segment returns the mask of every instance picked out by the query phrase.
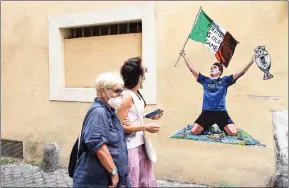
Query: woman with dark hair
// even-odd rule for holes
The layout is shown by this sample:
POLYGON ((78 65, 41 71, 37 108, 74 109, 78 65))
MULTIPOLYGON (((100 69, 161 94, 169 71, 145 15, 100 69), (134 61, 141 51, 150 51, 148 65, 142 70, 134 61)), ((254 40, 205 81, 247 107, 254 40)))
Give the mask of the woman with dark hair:
MULTIPOLYGON (((117 114, 121 122, 123 122, 123 127, 126 134, 126 140, 128 152, 128 156, 129 180, 133 188, 134 187, 157 187, 157 183, 153 173, 152 163, 148 157, 145 147, 144 143, 144 131, 147 131, 151 133, 155 133, 159 131, 160 127, 158 124, 152 123, 147 124, 143 124, 143 118, 144 110, 146 103, 143 97, 139 91, 145 79, 145 74, 147 70, 143 65, 140 57, 135 57, 127 60, 121 68, 121 75, 123 79, 125 88, 121 102, 117 109, 117 114), (128 123, 127 118, 129 119, 130 123, 128 123)), ((157 115, 159 116, 152 118, 155 119, 159 119, 161 115, 157 115)))

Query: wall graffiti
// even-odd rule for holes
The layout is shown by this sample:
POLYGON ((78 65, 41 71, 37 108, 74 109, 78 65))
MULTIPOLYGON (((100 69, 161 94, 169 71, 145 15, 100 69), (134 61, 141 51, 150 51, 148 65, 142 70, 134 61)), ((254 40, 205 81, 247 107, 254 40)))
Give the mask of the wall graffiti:
POLYGON ((227 143, 245 145, 252 145, 265 146, 241 129, 236 127, 235 123, 227 111, 226 104, 227 92, 230 86, 234 85, 250 68, 255 61, 257 65, 264 73, 263 81, 273 78, 273 75, 269 73, 271 66, 271 59, 264 45, 258 46, 254 49, 254 53, 248 63, 240 71, 230 75, 222 76, 224 67, 228 68, 229 63, 235 51, 236 46, 239 42, 225 29, 218 25, 207 15, 201 7, 200 8, 188 38, 180 52, 179 58, 174 66, 176 66, 181 56, 185 61, 188 69, 202 86, 203 90, 203 101, 202 110, 200 114, 193 123, 188 125, 175 133, 171 138, 209 141, 213 141, 223 143, 227 143), (196 69, 195 62, 190 62, 185 53, 185 49, 188 39, 192 39, 193 41, 202 43, 213 51, 218 62, 213 63, 210 68, 210 74, 207 76, 201 73, 196 69), (218 127, 219 131, 213 131, 213 125, 218 127), (222 60, 226 58, 226 62, 222 60))
POLYGON ((273 78, 273 75, 269 73, 269 71, 271 67, 271 59, 265 46, 258 46, 254 49, 255 55, 255 59, 256 63, 260 69, 264 72, 264 76, 263 79, 266 80, 273 78))
POLYGON ((245 146, 250 145, 266 147, 266 146, 243 130, 237 127, 227 111, 226 106, 226 98, 229 87, 235 84, 239 78, 243 76, 250 68, 255 61, 257 65, 264 73, 264 81, 274 77, 269 72, 271 65, 271 59, 265 47, 266 46, 259 46, 254 49, 254 53, 249 63, 245 65, 243 69, 236 73, 225 76, 222 76, 224 65, 218 62, 213 63, 210 69, 210 74, 206 76, 196 70, 194 65, 185 54, 184 50, 181 50, 180 54, 184 59, 188 68, 192 73, 196 79, 203 87, 203 102, 202 111, 193 124, 190 124, 173 134, 170 138, 202 141, 223 143, 232 144, 236 144, 245 146))
POLYGON ((198 135, 193 135, 191 132, 192 127, 193 129, 193 124, 189 124, 172 135, 171 134, 170 138, 179 139, 192 140, 196 141, 213 142, 227 144, 239 145, 244 146, 249 146, 266 147, 266 145, 262 143, 242 129, 238 128, 238 136, 229 136, 224 133, 226 132, 221 131, 217 125, 215 124, 202 134, 198 135))

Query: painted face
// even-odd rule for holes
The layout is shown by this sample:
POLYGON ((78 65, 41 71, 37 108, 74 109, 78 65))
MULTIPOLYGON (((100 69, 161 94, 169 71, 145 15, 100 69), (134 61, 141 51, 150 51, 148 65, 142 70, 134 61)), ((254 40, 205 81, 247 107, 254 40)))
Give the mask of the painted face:
POLYGON ((212 65, 210 69, 210 75, 213 76, 217 76, 221 74, 221 73, 218 66, 214 65, 212 65))

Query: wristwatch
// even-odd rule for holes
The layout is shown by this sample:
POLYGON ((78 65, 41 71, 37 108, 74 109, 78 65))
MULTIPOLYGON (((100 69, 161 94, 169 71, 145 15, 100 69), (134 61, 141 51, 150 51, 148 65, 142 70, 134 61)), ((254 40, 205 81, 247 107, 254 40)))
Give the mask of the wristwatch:
POLYGON ((111 172, 109 172, 111 176, 116 175, 118 172, 118 170, 116 166, 111 172))

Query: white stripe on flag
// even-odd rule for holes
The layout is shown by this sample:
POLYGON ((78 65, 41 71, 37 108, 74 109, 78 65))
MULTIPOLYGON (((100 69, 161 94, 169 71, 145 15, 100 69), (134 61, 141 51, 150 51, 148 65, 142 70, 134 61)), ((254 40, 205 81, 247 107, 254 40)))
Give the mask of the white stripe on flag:
POLYGON ((215 54, 217 52, 220 45, 224 38, 225 34, 227 31, 223 28, 219 26, 214 22, 212 22, 212 24, 210 28, 205 42, 204 45, 210 49, 215 54))

